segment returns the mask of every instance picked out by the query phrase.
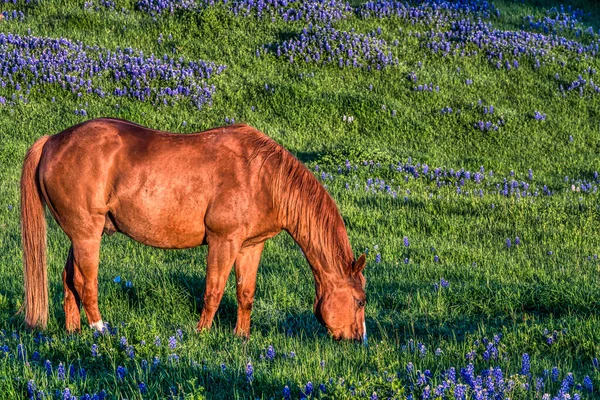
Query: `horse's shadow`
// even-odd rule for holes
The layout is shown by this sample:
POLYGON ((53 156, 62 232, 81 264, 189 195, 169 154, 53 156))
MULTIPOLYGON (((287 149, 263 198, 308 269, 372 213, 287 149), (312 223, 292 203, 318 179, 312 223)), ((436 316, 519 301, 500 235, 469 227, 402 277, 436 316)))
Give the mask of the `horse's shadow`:
MULTIPOLYGON (((267 336, 274 331, 285 335, 289 337, 305 337, 314 335, 316 333, 326 334, 326 330, 318 323, 312 312, 304 311, 290 313, 286 313, 285 317, 277 319, 275 323, 270 319, 263 320, 257 316, 256 304, 251 321, 251 329, 253 333, 257 333, 263 336, 267 336)), ((193 273, 182 271, 173 271, 168 273, 168 278, 187 292, 190 297, 194 299, 194 312, 199 316, 202 312, 205 287, 205 277, 193 273)), ((235 327, 237 315, 237 303, 235 295, 235 288, 228 284, 224 295, 222 299, 215 317, 217 324, 224 329, 232 329, 235 327)), ((261 295, 257 292, 257 298, 261 295)), ((232 280, 233 272, 230 277, 232 280)))

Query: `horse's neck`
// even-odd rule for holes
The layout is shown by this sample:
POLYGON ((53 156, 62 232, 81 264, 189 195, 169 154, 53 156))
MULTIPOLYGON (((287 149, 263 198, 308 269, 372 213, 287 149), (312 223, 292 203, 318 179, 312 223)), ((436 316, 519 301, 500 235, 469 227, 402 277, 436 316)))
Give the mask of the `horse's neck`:
MULTIPOLYGON (((314 194, 309 196, 303 191, 303 198, 299 199, 303 205, 298 206, 299 202, 294 202, 295 209, 291 214, 294 218, 288 218, 285 228, 290 234, 302 250, 312 270, 315 279, 317 294, 324 288, 335 283, 341 279, 345 279, 347 273, 346 269, 352 261, 352 252, 342 218, 332 200, 327 193, 318 193, 319 196, 328 196, 319 202, 313 201, 314 194), (323 213, 329 213, 326 219, 323 213)), ((319 190, 326 190, 317 182, 319 190)))

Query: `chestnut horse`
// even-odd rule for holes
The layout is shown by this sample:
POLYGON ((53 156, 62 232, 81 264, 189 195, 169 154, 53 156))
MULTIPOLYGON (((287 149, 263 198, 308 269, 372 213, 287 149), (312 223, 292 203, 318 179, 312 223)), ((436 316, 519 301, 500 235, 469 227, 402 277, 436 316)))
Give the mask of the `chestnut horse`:
POLYGON ((254 296, 258 265, 265 241, 285 229, 303 250, 313 272, 316 292, 313 313, 335 339, 366 339, 364 310, 365 302, 364 253, 355 261, 343 220, 332 198, 309 170, 290 153, 263 133, 242 123, 193 134, 175 134, 150 129, 124 120, 101 118, 79 124, 52 136, 45 136, 36 141, 26 154, 21 181, 21 207, 25 294, 25 321, 28 327, 46 328, 48 316, 48 291, 46 259, 46 227, 44 203, 72 243, 63 273, 65 318, 67 331, 80 330, 80 307, 82 303, 90 327, 102 330, 103 324, 98 305, 98 277, 99 251, 102 234, 120 232, 141 243, 164 249, 179 249, 208 244, 206 283, 203 308, 197 330, 209 329, 222 298, 227 278, 235 264, 238 311, 235 333, 246 338, 250 332, 250 317, 254 296))

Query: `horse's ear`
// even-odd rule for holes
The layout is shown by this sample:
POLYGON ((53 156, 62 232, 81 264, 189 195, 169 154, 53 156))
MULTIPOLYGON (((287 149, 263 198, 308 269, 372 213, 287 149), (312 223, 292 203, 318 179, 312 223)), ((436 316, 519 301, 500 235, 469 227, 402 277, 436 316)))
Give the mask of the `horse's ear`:
POLYGON ((366 265, 366 257, 364 253, 359 256, 359 258, 354 262, 353 267, 353 272, 356 276, 357 275, 362 272, 366 265))

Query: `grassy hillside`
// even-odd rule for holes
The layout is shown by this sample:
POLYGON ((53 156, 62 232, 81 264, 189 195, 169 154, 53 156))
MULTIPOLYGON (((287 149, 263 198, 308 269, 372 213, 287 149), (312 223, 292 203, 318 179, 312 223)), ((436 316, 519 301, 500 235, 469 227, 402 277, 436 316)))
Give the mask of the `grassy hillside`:
POLYGON ((553 1, 418 1, 366 3, 291 1, 278 3, 175 1, 119 1, 13 0, 0 4, 0 249, 0 398, 166 398, 331 398, 592 398, 598 396, 600 341, 600 248, 598 191, 600 164, 600 5, 592 0, 560 3, 553 1), (149 248, 120 235, 102 238, 99 293, 100 310, 113 327, 108 335, 95 335, 88 329, 77 335, 65 334, 61 275, 70 242, 49 214, 48 249, 51 306, 49 328, 44 332, 27 332, 19 311, 23 297, 19 212, 19 177, 25 151, 40 135, 53 134, 82 121, 101 116, 124 118, 156 129, 188 133, 234 122, 247 122, 275 139, 311 168, 334 197, 345 220, 355 254, 367 251, 367 328, 370 334, 370 347, 332 341, 312 313, 314 286, 310 268, 292 239, 285 233, 267 242, 260 267, 249 342, 233 337, 236 309, 234 278, 230 279, 212 331, 195 334, 204 286, 206 247, 172 252, 149 248))

